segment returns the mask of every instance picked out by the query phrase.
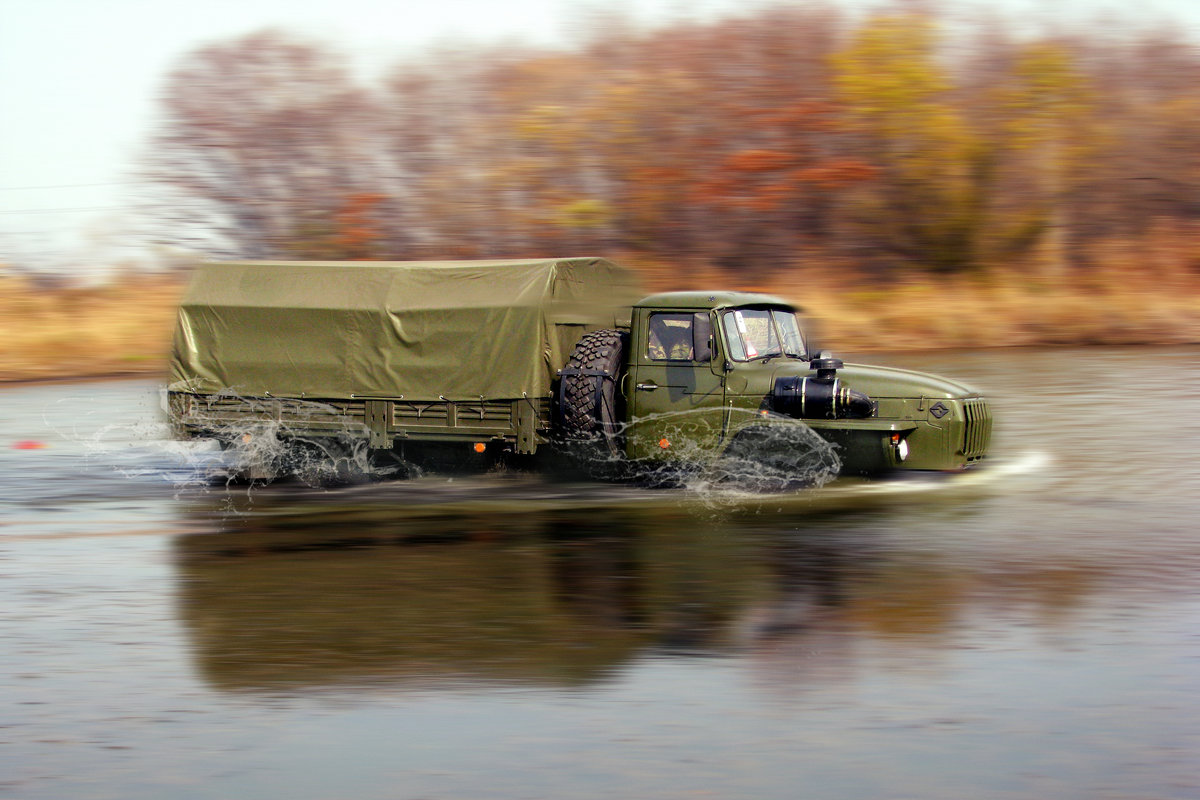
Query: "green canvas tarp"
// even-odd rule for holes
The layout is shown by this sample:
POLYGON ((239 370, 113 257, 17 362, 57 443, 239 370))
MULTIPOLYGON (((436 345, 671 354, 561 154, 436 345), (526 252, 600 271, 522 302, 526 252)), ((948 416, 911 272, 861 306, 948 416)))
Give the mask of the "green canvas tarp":
POLYGON ((308 398, 390 397, 416 401, 498 399, 547 395, 556 370, 564 365, 582 332, 617 324, 639 294, 632 273, 603 258, 566 259, 444 262, 263 262, 211 263, 200 266, 180 307, 171 367, 172 390, 205 393, 231 391, 242 395, 308 398))

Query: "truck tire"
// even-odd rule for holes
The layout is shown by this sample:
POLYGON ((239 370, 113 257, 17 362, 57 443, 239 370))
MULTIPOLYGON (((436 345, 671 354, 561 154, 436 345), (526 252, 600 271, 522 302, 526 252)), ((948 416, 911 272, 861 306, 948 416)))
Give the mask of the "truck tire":
POLYGON ((624 357, 627 335, 615 330, 598 330, 584 335, 576 345, 567 365, 562 372, 559 409, 561 430, 567 439, 590 441, 599 444, 602 456, 617 458, 624 452, 621 441, 622 417, 618 404, 621 399, 616 389, 624 357))

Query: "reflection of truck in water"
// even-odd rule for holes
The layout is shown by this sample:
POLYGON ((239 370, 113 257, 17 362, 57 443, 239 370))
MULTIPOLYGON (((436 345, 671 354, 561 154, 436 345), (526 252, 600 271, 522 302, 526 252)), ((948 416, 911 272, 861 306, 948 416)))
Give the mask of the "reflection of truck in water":
POLYGON ((417 459, 427 451, 442 450, 482 464, 502 456, 532 456, 547 449, 587 450, 614 461, 648 463, 697 458, 763 457, 797 439, 777 435, 802 428, 834 446, 844 471, 867 473, 894 469, 955 470, 985 458, 991 431, 990 407, 978 393, 954 381, 914 371, 854 365, 811 351, 794 306, 772 296, 739 292, 671 292, 639 298, 631 274, 602 258, 471 262, 255 262, 201 265, 179 311, 167 398, 171 422, 183 437, 212 437, 235 444, 256 436, 276 437, 285 444, 324 443, 417 459))
MULTIPOLYGON (((274 511, 290 511, 294 492, 272 497, 252 512, 225 520, 222 530, 180 535, 173 540, 178 618, 199 675, 213 690, 248 694, 317 691, 426 690, 438 686, 569 688, 603 682, 650 648, 655 654, 721 652, 749 637, 780 637, 779 619, 801 607, 839 602, 825 586, 842 584, 837 536, 794 537, 764 528, 747 537, 745 520, 737 529, 712 528, 726 535, 691 536, 696 520, 684 514, 645 509, 633 512, 610 503, 605 514, 567 510, 466 512, 446 505, 435 515, 395 513, 346 525, 305 516, 277 526, 274 511)), ((856 551, 854 569, 877 571, 876 558, 856 551)), ((938 590, 927 572, 922 574, 926 594, 938 590)))

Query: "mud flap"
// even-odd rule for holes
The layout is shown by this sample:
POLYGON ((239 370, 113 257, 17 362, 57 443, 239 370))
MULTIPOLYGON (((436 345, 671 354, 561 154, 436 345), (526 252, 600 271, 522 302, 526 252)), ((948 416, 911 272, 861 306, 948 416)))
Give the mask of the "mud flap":
POLYGON ((537 410, 533 402, 527 399, 517 402, 517 442, 516 453, 521 454, 533 454, 537 451, 536 432, 538 421, 537 410))
POLYGON ((387 400, 365 400, 364 419, 369 435, 368 447, 375 450, 392 448, 392 438, 389 432, 392 413, 392 402, 387 400))

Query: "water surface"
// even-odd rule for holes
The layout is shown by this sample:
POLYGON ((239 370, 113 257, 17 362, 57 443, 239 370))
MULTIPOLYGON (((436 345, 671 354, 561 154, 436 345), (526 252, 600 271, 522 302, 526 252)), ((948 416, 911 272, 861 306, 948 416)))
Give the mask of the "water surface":
POLYGON ((659 798, 1195 798, 1200 786, 1200 349, 1133 348, 894 356, 886 360, 964 378, 993 396, 998 420, 996 478, 963 487, 836 485, 808 495, 747 500, 505 474, 371 484, 332 490, 211 486, 200 479, 219 453, 166 440, 154 383, 133 380, 0 389, 0 796, 22 798, 659 798))

